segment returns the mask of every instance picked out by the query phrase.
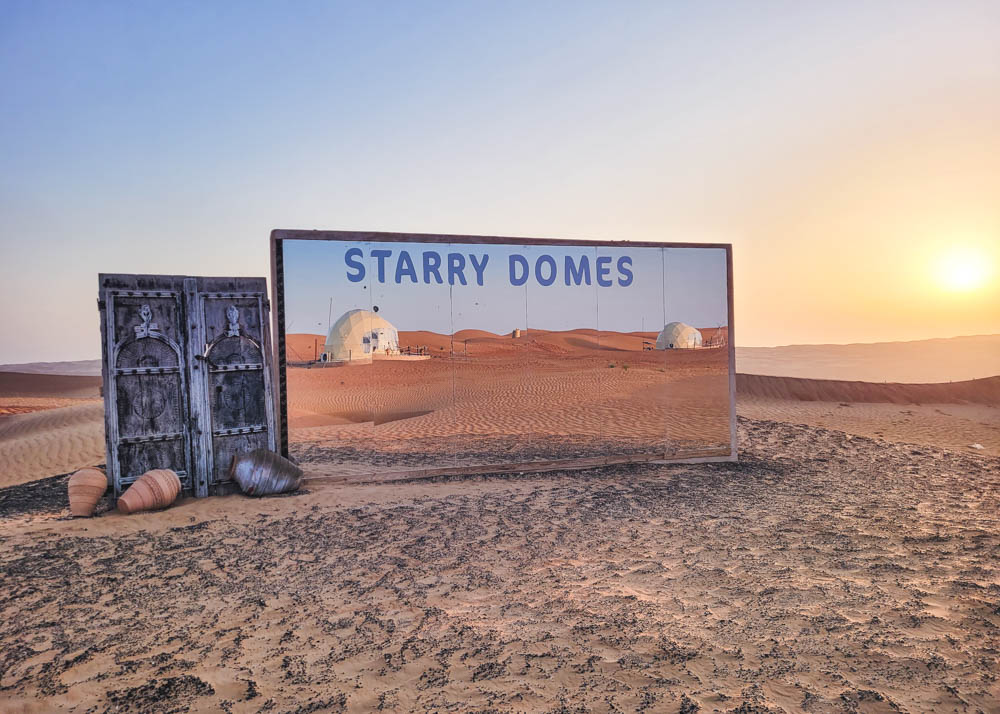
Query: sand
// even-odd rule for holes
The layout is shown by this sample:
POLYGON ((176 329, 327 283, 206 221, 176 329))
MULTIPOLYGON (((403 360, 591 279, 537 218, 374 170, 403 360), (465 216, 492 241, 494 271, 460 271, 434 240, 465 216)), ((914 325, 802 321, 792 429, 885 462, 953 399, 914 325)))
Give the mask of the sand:
POLYGON ((3 398, 16 397, 70 399, 91 399, 101 397, 101 376, 76 376, 30 373, 0 372, 0 394, 3 398))
POLYGON ((907 447, 815 428, 743 419, 741 464, 632 467, 526 477, 511 476, 353 487, 311 484, 306 492, 282 498, 186 500, 167 511, 133 518, 110 514, 92 520, 66 520, 60 479, 18 487, 0 499, 0 695, 8 712, 77 711, 465 711, 864 712, 997 711, 1000 610, 1000 459, 927 447, 907 447))
POLYGON ((996 376, 1000 371, 1000 334, 942 338, 903 342, 888 342, 839 345, 794 345, 775 347, 737 347, 737 370, 743 373, 817 379, 855 380, 873 382, 930 383, 968 380, 996 376))
POLYGON ((389 470, 574 458, 593 458, 608 454, 648 452, 653 458, 723 456, 730 454, 728 355, 725 349, 657 351, 642 349, 650 335, 579 330, 556 332, 530 330, 518 338, 464 330, 453 337, 431 333, 400 333, 401 346, 426 347, 432 359, 415 362, 384 360, 372 364, 288 369, 289 421, 293 455, 307 468, 324 473, 367 468, 373 473, 389 470))
MULTIPOLYGON (((0 487, 6 486, 105 462, 103 402, 100 398, 101 380, 100 376, 51 374, 50 370, 62 368, 66 363, 51 365, 28 365, 34 372, 0 372, 0 487)), ((69 371, 83 371, 73 369, 71 362, 69 371)))
POLYGON ((11 401, 19 402, 28 400, 13 400, 4 398, 0 407, 0 463, 4 464, 0 472, 0 488, 54 474, 65 473, 84 466, 104 463, 105 455, 103 402, 95 400, 86 400, 67 406, 56 406, 60 400, 47 400, 46 408, 35 408, 28 412, 3 415, 11 401))
POLYGON ((0 365, 0 372, 13 372, 25 374, 60 375, 65 376, 101 376, 101 359, 85 360, 7 364, 0 365))
MULTIPOLYGON (((632 711, 669 712, 1000 712, 1000 409, 993 381, 949 385, 893 385, 739 376, 740 464, 614 466, 585 471, 355 484, 311 479, 300 492, 284 497, 185 499, 166 511, 126 517, 105 509, 93 520, 68 517, 65 472, 103 460, 103 408, 95 397, 65 395, 81 386, 35 375, 0 396, 0 712, 632 711)), ((572 453, 597 440, 620 442, 636 413, 648 413, 665 394, 679 411, 713 390, 713 366, 694 354, 675 356, 670 379, 636 347, 623 370, 620 346, 643 342, 642 334, 613 340, 582 333, 469 338, 469 361, 452 359, 451 382, 439 378, 444 360, 291 371, 295 444, 312 476, 350 451, 329 441, 349 438, 355 463, 406 464, 413 446, 439 447, 459 436, 468 450, 450 456, 572 453), (394 381, 393 399, 364 397, 375 378, 394 381), (514 407, 527 401, 544 406, 523 419, 514 407), (641 411, 608 420, 612 405, 641 411), (313 380, 345 389, 301 389, 313 380), (581 406, 608 410, 596 421, 581 406)))
POLYGON ((1000 377, 941 384, 880 384, 826 380, 815 380, 739 374, 737 380, 739 414, 753 418, 812 425, 896 442, 939 446, 1000 456, 1000 377))

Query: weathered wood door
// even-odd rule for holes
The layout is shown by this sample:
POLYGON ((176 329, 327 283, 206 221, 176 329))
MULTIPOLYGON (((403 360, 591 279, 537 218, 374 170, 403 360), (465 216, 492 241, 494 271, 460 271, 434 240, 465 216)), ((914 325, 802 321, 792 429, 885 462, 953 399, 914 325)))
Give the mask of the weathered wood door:
POLYGON ((178 473, 185 491, 201 496, 227 489, 229 464, 234 454, 258 448, 275 449, 270 362, 269 308, 264 278, 199 278, 182 276, 100 275, 100 285, 108 479, 116 497, 147 469, 168 467, 178 473))

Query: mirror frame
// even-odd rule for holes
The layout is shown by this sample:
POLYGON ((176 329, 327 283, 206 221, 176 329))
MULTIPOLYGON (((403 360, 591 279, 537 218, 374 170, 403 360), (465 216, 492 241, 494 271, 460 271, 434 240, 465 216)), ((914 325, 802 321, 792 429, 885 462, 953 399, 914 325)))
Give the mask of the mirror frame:
MULTIPOLYGON (((274 403, 280 453, 287 458, 289 454, 289 433, 287 413, 286 342, 285 323, 283 246, 285 241, 314 240, 352 242, 417 243, 455 243, 493 245, 640 248, 700 248, 725 250, 727 277, 729 417, 730 451, 728 455, 659 459, 609 456, 603 463, 627 463, 641 460, 668 463, 734 462, 738 460, 738 452, 735 403, 736 383, 733 274, 732 244, 723 243, 576 240, 469 235, 283 229, 274 229, 270 235, 271 280, 273 336, 272 383, 278 386, 274 403)), ((528 468, 525 463, 511 464, 516 470, 547 471, 594 467, 593 459, 557 459, 538 463, 536 468, 528 468)), ((486 466, 468 466, 418 470, 410 477, 452 474, 501 473, 508 469, 503 464, 486 466)))

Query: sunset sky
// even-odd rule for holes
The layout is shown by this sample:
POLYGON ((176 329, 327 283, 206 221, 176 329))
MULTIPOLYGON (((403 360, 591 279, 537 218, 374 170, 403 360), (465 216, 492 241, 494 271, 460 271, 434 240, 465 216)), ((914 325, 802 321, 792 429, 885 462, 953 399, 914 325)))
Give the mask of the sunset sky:
POLYGON ((602 239, 732 242, 734 247, 738 345, 885 341, 1000 332, 1000 2, 690 3, 480 2, 220 3, 0 2, 0 158, 0 332, 0 362, 98 358, 97 272, 267 275, 271 228, 313 228, 602 239))

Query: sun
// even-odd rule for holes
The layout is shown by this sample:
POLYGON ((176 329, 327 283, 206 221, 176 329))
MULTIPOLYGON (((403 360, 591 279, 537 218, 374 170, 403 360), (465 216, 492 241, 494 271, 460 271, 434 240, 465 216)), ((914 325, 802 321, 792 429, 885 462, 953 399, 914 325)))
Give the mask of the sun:
POLYGON ((985 254, 975 250, 955 248, 940 258, 936 268, 939 279, 944 288, 958 292, 966 292, 976 289, 986 282, 990 272, 990 264, 989 259, 985 254))

